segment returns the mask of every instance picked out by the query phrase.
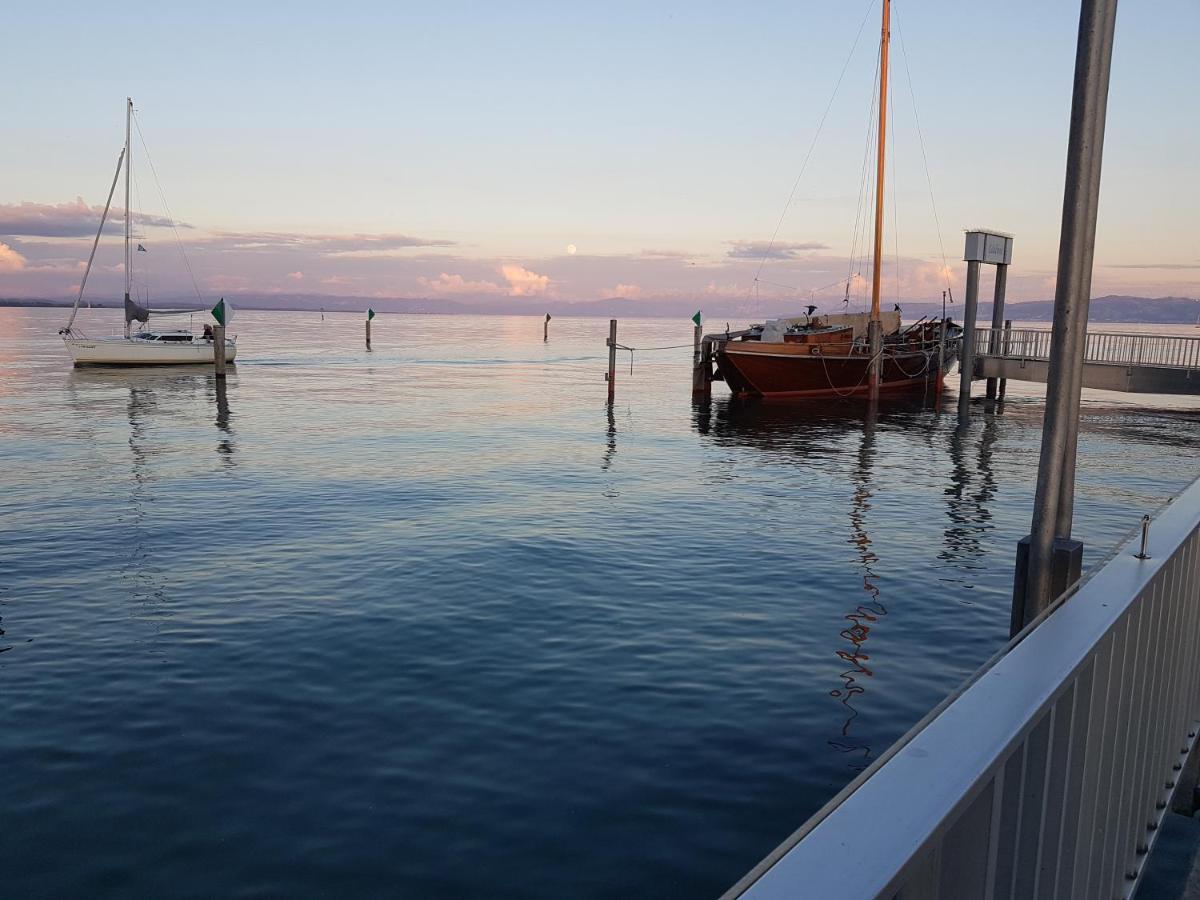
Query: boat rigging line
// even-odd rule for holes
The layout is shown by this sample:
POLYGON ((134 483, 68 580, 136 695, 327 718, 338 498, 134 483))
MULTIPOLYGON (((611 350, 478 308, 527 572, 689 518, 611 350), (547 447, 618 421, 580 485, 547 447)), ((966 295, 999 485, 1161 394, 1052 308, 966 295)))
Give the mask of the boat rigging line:
POLYGON ((931 204, 931 207, 943 265, 943 273, 951 305, 954 304, 950 275, 936 203, 923 133, 920 123, 915 96, 899 15, 895 14, 894 18, 906 75, 906 80, 912 104, 915 125, 917 131, 931 204))
POLYGON ((172 229, 186 269, 198 300, 203 304, 204 300, 201 294, 177 228, 175 219, 168 205, 142 132, 141 133, 139 118, 136 110, 134 110, 133 120, 142 146, 165 212, 172 229))
POLYGON ((751 290, 756 292, 761 271, 771 254, 788 211, 793 202, 800 183, 839 91, 863 32, 867 20, 875 4, 874 0, 869 1, 851 48, 840 72, 832 93, 819 122, 787 199, 781 212, 769 242, 759 260, 751 290))

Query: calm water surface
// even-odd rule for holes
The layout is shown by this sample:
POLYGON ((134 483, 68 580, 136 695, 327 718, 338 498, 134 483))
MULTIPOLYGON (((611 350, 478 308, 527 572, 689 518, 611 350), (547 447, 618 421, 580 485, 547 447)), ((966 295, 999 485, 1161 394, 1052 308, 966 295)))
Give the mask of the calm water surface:
MULTIPOLYGON (((978 409, 969 430, 955 433, 952 389, 938 408, 883 408, 872 426, 857 405, 735 405, 717 384, 711 404, 690 403, 689 350, 636 354, 632 377, 624 353, 614 409, 605 408, 603 319, 555 319, 543 345, 540 318, 378 316, 373 353, 364 351, 360 315, 239 312, 239 362, 221 392, 208 371, 74 371, 55 334, 62 312, 0 309, 0 692, 0 768, 5 780, 0 892, 4 897, 713 896, 730 885, 1006 640, 1013 545, 1028 528, 1042 408, 1038 389, 1013 384, 1002 411, 978 409)), ((1089 394, 1080 446, 1077 530, 1093 559, 1199 474, 1197 403, 1089 394)), ((638 347, 690 343, 689 322, 622 321, 619 340, 638 347)), ((106 334, 116 311, 85 311, 84 328, 106 334)))

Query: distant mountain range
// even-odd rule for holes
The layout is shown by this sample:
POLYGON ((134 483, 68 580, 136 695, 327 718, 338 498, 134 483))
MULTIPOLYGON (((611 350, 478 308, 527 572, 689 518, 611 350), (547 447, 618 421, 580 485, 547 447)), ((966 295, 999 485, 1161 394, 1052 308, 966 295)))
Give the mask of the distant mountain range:
MULTIPOLYGON (((750 303, 710 297, 648 300, 617 298, 577 302, 523 298, 501 298, 475 302, 436 298, 383 298, 313 295, 246 294, 227 296, 236 307, 261 310, 364 311, 369 307, 379 312, 414 314, 461 314, 587 316, 611 318, 634 317, 689 318, 700 308, 706 319, 758 320, 802 313, 803 303, 773 300, 750 303)), ((1200 299, 1178 297, 1146 298, 1125 296, 1108 296, 1091 299, 1089 321, 1103 323, 1193 324, 1200 322, 1200 299)), ((1004 317, 1021 322, 1051 322, 1053 314, 1053 300, 1007 303, 1004 317)), ((901 305, 906 321, 941 314, 941 303, 913 302, 901 305)), ((69 300, 0 299, 0 306, 62 307, 71 305, 69 300)), ((980 302, 978 320, 982 325, 990 321, 991 302, 980 302)), ((947 309, 953 318, 962 319, 962 306, 960 302, 947 309)), ((160 303, 190 305, 184 298, 164 298, 160 303)), ((818 312, 842 312, 840 303, 828 308, 818 307, 818 312)), ((101 307, 120 307, 119 302, 92 303, 101 307)))

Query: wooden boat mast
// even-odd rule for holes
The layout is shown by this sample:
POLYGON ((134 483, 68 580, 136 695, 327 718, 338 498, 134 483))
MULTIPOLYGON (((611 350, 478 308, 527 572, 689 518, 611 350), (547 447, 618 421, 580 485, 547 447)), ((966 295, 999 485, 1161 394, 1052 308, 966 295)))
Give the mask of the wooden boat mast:
POLYGON ((871 311, 868 332, 871 357, 869 379, 871 387, 877 387, 880 375, 882 345, 881 322, 881 275, 884 202, 886 128, 888 97, 887 89, 890 30, 890 0, 882 0, 882 15, 880 53, 879 109, 873 267, 871 311))

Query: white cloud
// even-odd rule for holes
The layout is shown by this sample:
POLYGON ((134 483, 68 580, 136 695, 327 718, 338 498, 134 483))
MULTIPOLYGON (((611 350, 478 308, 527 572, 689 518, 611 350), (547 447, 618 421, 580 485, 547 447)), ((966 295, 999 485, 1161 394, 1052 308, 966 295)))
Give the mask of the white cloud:
POLYGON ((304 273, 301 271, 295 271, 287 274, 287 278, 293 281, 300 281, 304 279, 304 273))

